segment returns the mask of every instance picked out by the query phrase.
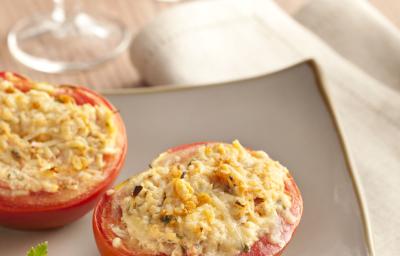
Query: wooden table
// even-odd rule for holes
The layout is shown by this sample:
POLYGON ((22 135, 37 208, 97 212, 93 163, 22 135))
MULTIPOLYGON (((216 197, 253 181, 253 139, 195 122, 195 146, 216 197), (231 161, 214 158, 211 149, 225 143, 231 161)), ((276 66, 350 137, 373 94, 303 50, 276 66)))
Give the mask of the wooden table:
MULTIPOLYGON (((10 54, 6 45, 6 40, 7 32, 13 24, 23 17, 37 13, 47 13, 51 11, 52 4, 50 0, 1 0, 0 15, 0 70, 7 70, 19 72, 28 75, 36 80, 47 81, 57 83, 82 84, 98 88, 127 87, 143 86, 139 76, 130 62, 127 52, 115 59, 93 70, 59 75, 51 75, 33 71, 14 60, 10 54)), ((83 8, 90 10, 94 10, 102 12, 108 15, 119 17, 135 33, 145 24, 162 11, 177 5, 174 3, 162 3, 151 0, 83 0, 83 8)), ((400 1, 394 0, 372 0, 371 2, 375 5, 391 20, 400 28, 400 1)), ((282 6, 288 13, 293 13, 309 0, 277 0, 278 4, 282 6)))

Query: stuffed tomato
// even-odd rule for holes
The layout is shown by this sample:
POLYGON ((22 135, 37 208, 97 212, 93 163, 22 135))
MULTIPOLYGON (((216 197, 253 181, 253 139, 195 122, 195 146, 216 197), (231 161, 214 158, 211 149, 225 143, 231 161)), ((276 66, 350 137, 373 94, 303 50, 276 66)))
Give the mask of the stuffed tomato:
POLYGON ((94 236, 101 256, 166 255, 211 255, 244 255, 265 256, 280 255, 292 236, 300 221, 303 209, 302 197, 296 184, 286 168, 272 159, 264 151, 255 151, 244 148, 237 140, 231 144, 219 143, 198 143, 176 147, 162 154, 152 162, 148 170, 127 180, 105 194, 95 208, 93 219, 94 236))
POLYGON ((0 72, 0 225, 24 229, 44 229, 62 226, 79 218, 92 209, 101 196, 112 184, 124 163, 127 147, 125 127, 117 110, 103 97, 89 89, 77 86, 55 86, 45 83, 38 83, 9 72, 0 72))

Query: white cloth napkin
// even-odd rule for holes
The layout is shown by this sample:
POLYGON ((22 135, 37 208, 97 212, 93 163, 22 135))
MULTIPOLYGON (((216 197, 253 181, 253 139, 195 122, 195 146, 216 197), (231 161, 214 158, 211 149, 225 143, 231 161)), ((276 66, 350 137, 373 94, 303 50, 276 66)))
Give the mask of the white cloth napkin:
POLYGON ((202 84, 253 76, 280 69, 310 57, 316 60, 322 70, 330 96, 333 102, 348 145, 351 151, 365 191, 374 235, 376 254, 386 256, 400 255, 400 220, 399 216, 400 204, 400 72, 396 72, 400 65, 400 33, 387 20, 365 1, 351 0, 344 1, 314 0, 301 10, 296 17, 299 23, 282 11, 274 2, 266 0, 212 0, 194 2, 180 6, 165 13, 159 17, 136 37, 131 50, 131 56, 140 73, 147 82, 154 85, 167 84, 202 84))
POLYGON ((333 95, 348 140, 367 196, 377 255, 400 255, 400 135, 400 31, 366 1, 350 0, 344 5, 342 1, 318 0, 312 2, 303 8, 295 17, 300 23, 316 34, 348 61, 344 66, 332 59, 318 59, 319 63, 326 65, 325 71, 330 74, 330 80, 336 80, 333 95), (349 68, 353 64, 357 65, 360 69, 349 68), (368 75, 379 80, 368 79, 368 75))
POLYGON ((400 35, 399 30, 382 15, 378 10, 374 8, 366 1, 357 0, 345 1, 315 0, 306 5, 295 15, 295 19, 322 39, 337 52, 367 73, 388 86, 392 87, 400 92, 400 35))

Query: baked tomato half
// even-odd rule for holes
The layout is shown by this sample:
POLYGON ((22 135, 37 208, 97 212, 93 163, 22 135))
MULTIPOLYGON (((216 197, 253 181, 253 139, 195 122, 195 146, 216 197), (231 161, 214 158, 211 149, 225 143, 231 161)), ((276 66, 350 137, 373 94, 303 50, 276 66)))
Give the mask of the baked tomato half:
POLYGON ((0 225, 20 229, 44 229, 60 227, 78 219, 92 209, 105 191, 110 187, 122 168, 127 150, 127 139, 124 123, 118 111, 102 96, 86 87, 65 85, 55 86, 45 83, 37 83, 17 74, 6 72, 0 72, 0 225))
MULTIPOLYGON (((234 141, 232 145, 223 143, 205 142, 184 145, 169 149, 152 162, 149 170, 127 180, 105 194, 95 208, 92 223, 97 246, 102 256, 167 255, 230 255, 253 256, 279 256, 291 239, 300 221, 303 210, 303 201, 299 190, 293 178, 283 166, 271 159, 263 151, 255 151, 242 147, 238 141, 234 141), (271 184, 268 180, 279 182, 279 178, 271 178, 263 168, 274 170, 284 170, 281 191, 276 190, 274 195, 278 198, 268 197, 268 191, 258 192, 257 177, 243 173, 238 179, 230 165, 239 170, 241 162, 250 167, 251 172, 257 172, 256 166, 263 166, 260 170, 261 176, 267 179, 266 184, 271 184), (252 229, 250 225, 243 230, 237 227, 252 221, 251 218, 260 220, 271 220, 276 223, 275 227, 259 227, 258 234, 267 233, 246 240, 245 233, 252 229), (262 165, 247 161, 245 155, 264 161, 262 165), (157 187, 164 187, 162 198, 157 202, 157 187), (145 222, 149 219, 156 220, 161 219, 160 229, 157 229, 157 221, 145 222), (287 209, 278 205, 286 198, 287 209), (163 251, 154 250, 158 245, 164 243, 163 251), (172 212, 174 196, 178 202, 172 212), (248 180, 253 187, 248 186, 242 183, 248 180), (167 235, 166 240, 157 240, 163 235, 167 235), (167 167, 170 171, 164 171, 158 166, 167 167), (194 233, 201 232, 192 239, 192 228, 194 233), (211 190, 208 191, 207 182, 211 182, 211 190), (202 222, 203 213, 206 217, 207 223, 202 222), (169 182, 164 182, 162 178, 163 173, 169 182), (179 246, 170 248, 175 241, 179 246), (208 158, 216 158, 208 164, 208 158), (147 213, 143 214, 143 209, 149 209, 147 213), (142 247, 155 242, 148 248, 142 247), (193 248, 186 244, 196 244, 193 248), (274 234, 262 231, 267 229, 274 234), (240 199, 251 197, 248 201, 240 199), (138 215, 134 208, 143 215, 138 215), (176 237, 169 232, 176 232, 176 237), (269 209, 271 205, 276 211, 269 209), (197 190, 202 190, 196 196, 197 190), (276 201, 271 204, 271 198, 276 201), (171 205, 165 205, 168 200, 171 205), (269 210, 273 213, 268 216, 269 210), (208 173, 207 168, 212 168, 208 173), (159 172, 153 171, 158 168, 159 172), (153 236, 148 234, 154 232, 153 236), (149 203, 154 200, 154 204, 149 203), (248 209, 244 210, 248 204, 248 209)), ((271 189, 273 185, 265 185, 271 189)))

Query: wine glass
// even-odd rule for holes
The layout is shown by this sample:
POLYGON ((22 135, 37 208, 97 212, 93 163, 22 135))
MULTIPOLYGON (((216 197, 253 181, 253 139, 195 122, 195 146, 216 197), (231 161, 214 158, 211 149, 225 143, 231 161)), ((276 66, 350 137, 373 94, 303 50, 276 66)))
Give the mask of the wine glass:
POLYGON ((30 68, 47 73, 59 73, 67 71, 75 71, 88 69, 114 58, 124 51, 128 46, 131 40, 132 36, 131 32, 120 22, 112 18, 101 15, 89 14, 81 10, 81 4, 79 0, 53 0, 54 7, 51 13, 47 15, 35 15, 19 21, 15 25, 11 30, 8 35, 7 41, 9 49, 13 56, 19 61, 30 68))

